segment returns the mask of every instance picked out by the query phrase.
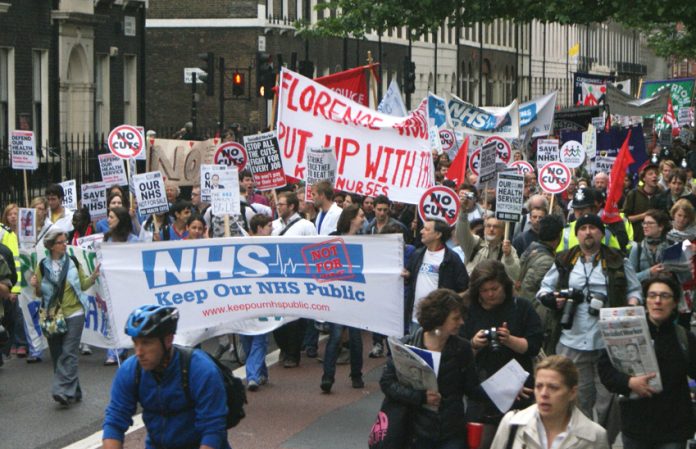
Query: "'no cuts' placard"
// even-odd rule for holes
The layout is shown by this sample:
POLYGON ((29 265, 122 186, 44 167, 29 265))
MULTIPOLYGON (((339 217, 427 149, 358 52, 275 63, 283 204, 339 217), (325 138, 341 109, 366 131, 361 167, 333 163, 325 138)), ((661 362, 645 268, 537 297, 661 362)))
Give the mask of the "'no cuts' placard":
POLYGON ((520 220, 523 207, 524 174, 511 171, 507 171, 498 173, 496 189, 496 209, 495 213, 498 220, 516 222, 520 220))
POLYGON ((122 159, 128 159, 137 157, 144 149, 144 137, 141 131, 136 128, 136 127, 128 125, 122 125, 113 129, 108 136, 108 146, 111 152, 116 156, 122 159))
POLYGON ((248 159, 244 146, 236 142, 225 142, 218 146, 216 153, 214 155, 214 163, 218 165, 235 166, 240 171, 246 167, 248 159))
POLYGON ((510 168, 514 168, 518 173, 524 174, 528 173, 532 173, 534 172, 534 168, 531 164, 527 162, 522 160, 512 162, 509 166, 510 168))
POLYGON ((128 181, 126 171, 122 159, 112 154, 108 153, 98 155, 102 180, 107 186, 116 185, 123 186, 128 185, 128 181))
POLYGON ((564 192, 571 182, 571 173, 569 168, 561 162, 552 162, 539 169, 538 183, 545 192, 553 194, 564 192))
POLYGON ((511 146, 509 142, 505 139, 501 137, 497 136, 489 136, 484 142, 484 146, 490 143, 494 143, 496 148, 496 161, 507 165, 511 159, 511 146))
POLYGON ((266 133, 244 137, 244 143, 248 158, 248 167, 252 174, 257 189, 264 191, 286 186, 286 181, 279 147, 275 132, 271 131, 266 133))
POLYGON ((138 204, 138 212, 142 215, 165 213, 169 211, 169 207, 166 195, 164 180, 161 172, 155 171, 132 176, 135 189, 135 192, 138 204))
POLYGON ((427 190, 420 199, 418 211, 420 217, 423 222, 431 220, 438 220, 447 222, 448 225, 452 226, 456 223, 460 207, 460 201, 456 192, 449 188, 442 186, 433 186, 427 190))
POLYGON ((13 130, 10 134, 10 139, 9 143, 11 155, 11 161, 12 169, 19 170, 34 170, 38 168, 38 162, 34 134, 32 131, 13 130))
POLYGON ((107 198, 106 191, 107 185, 102 182, 100 183, 92 183, 82 184, 81 188, 82 192, 82 206, 87 207, 90 213, 90 216, 93 221, 100 220, 107 217, 107 198))
POLYGON ((559 159, 559 141, 556 139, 539 139, 537 146, 537 152, 536 156, 537 164, 537 170, 539 170, 547 164, 553 162, 557 162, 559 159))
POLYGON ((63 187, 64 195, 62 202, 63 207, 70 210, 77 210, 77 193, 76 180, 69 180, 59 184, 63 187))

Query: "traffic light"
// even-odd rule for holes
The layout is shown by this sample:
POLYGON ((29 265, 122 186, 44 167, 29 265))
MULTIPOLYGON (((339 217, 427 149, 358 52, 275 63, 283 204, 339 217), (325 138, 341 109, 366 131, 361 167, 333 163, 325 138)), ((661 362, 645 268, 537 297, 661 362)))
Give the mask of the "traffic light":
POLYGON ((404 93, 409 94, 413 94, 415 91, 415 82, 416 78, 415 67, 415 63, 411 61, 407 56, 403 63, 403 89, 404 93))
POLYGON ((198 55, 199 59, 203 60, 205 64, 201 68, 206 74, 199 74, 198 78, 206 84, 206 96, 214 96, 215 61, 214 52, 208 52, 206 53, 202 53, 198 55))
POLYGON ((263 52, 258 52, 257 55, 256 74, 257 84, 257 95, 268 99, 273 99, 273 88, 275 85, 275 72, 272 59, 269 53, 263 52))
POLYGON ((232 91, 233 95, 237 97, 245 95, 246 86, 245 83, 245 77, 243 73, 236 71, 233 73, 232 80, 233 87, 232 91))
POLYGON ((299 62, 299 73, 304 76, 308 78, 313 78, 314 74, 314 65, 312 61, 310 60, 303 60, 299 62))

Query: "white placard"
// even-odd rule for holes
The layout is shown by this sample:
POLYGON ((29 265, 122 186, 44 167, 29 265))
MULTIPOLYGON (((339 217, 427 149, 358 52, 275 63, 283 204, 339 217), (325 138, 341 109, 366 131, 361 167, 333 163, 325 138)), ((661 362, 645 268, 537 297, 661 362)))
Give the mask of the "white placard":
POLYGON ((498 173, 496 189, 496 207, 495 214, 497 219, 505 221, 516 222, 520 220, 523 207, 524 174, 510 171, 506 171, 498 173))
POLYGON ((212 190, 211 201, 212 212, 215 216, 234 215, 241 215, 240 196, 239 188, 235 190, 212 190))
POLYGON ((19 208, 18 225, 18 239, 20 244, 26 244, 30 245, 36 243, 36 209, 26 208, 19 208))
POLYGON ((597 140, 596 135, 596 131, 595 126, 589 125, 587 131, 582 133, 582 144, 586 151, 587 158, 591 159, 595 158, 596 154, 597 140))
POLYGON ((538 181, 540 186, 545 192, 554 194, 563 192, 569 185, 571 181, 571 173, 569 168, 560 162, 552 162, 547 164, 541 169, 539 171, 538 181))
POLYGON ((577 141, 571 140, 564 143, 560 150, 560 159, 564 164, 570 168, 576 168, 582 165, 585 159, 585 155, 586 151, 582 144, 577 141))
POLYGON ((102 182, 109 186, 115 185, 124 186, 128 184, 126 172, 124 167, 123 160, 110 153, 98 155, 102 179, 102 182))
POLYGON ((420 201, 418 210, 420 218, 424 222, 430 220, 437 220, 444 221, 451 226, 455 225, 459 215, 460 205, 460 201, 456 192, 450 188, 438 185, 432 187, 425 192, 420 201))
POLYGON ((606 174, 610 174, 614 164, 616 163, 616 157, 607 157, 597 156, 593 162, 592 169, 592 173, 595 174, 601 172, 606 174))
POLYGON ((11 164, 13 169, 18 170, 34 170, 38 168, 38 162, 34 134, 32 131, 14 130, 10 132, 10 138, 9 143, 11 155, 11 164))
POLYGON ((235 166, 217 165, 201 165, 201 173, 200 177, 201 183, 201 200, 205 202, 211 202, 213 190, 232 190, 236 185, 239 192, 238 183, 238 172, 235 166))
POLYGON ((605 119, 603 115, 598 116, 600 117, 593 117, 591 118, 591 122, 592 126, 598 129, 604 129, 605 125, 605 119))
POLYGON ((495 179, 497 154, 497 142, 490 142, 483 145, 481 152, 479 171, 479 184, 484 184, 494 179, 495 179))
POLYGON ((89 211, 92 221, 97 221, 107 217, 107 197, 106 193, 107 185, 102 182, 98 183, 92 183, 82 184, 81 188, 82 192, 82 207, 87 207, 89 211))
POLYGON ((554 162, 559 160, 559 141, 556 139, 540 139, 537 144, 537 152, 536 156, 537 166, 537 170, 539 170, 549 163, 554 162))
POLYGON ((62 206, 70 210, 77 210, 77 193, 76 180, 69 180, 64 182, 60 183, 64 191, 64 196, 62 202, 62 206))
POLYGON ((161 172, 157 171, 140 174, 137 174, 132 177, 135 188, 135 192, 137 200, 139 213, 142 215, 165 213, 169 211, 169 207, 165 189, 164 181, 161 172))

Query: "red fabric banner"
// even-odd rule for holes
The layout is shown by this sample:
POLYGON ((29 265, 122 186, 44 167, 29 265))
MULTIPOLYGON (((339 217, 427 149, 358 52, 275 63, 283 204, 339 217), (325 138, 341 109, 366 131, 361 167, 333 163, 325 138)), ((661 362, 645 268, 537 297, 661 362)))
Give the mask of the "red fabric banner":
POLYGON ((458 186, 466 180, 465 176, 467 163, 467 157, 469 142, 469 136, 467 136, 461 146, 455 158, 449 168, 444 178, 454 181, 457 186, 458 186))
POLYGON ((366 65, 318 78, 317 77, 314 81, 352 100, 365 106, 369 106, 368 87, 366 76, 366 70, 371 69, 375 65, 366 65))
POLYGON ((622 220, 619 214, 618 206, 618 202, 622 194, 623 187, 627 169, 634 161, 629 148, 629 144, 632 131, 630 129, 616 159, 611 171, 609 189, 607 195, 604 211, 602 218, 603 222, 608 224, 618 222, 622 220))

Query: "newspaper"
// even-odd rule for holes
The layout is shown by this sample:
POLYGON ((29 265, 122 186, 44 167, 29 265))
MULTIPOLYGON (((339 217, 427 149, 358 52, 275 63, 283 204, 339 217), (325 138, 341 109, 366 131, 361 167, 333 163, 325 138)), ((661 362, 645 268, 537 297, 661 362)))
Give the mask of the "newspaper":
MULTIPOLYGON (((398 380, 402 384, 418 390, 425 390, 438 391, 437 377, 432 367, 422 358, 406 345, 401 342, 395 337, 389 337, 388 341, 391 351, 392 358, 396 371, 398 380)), ((436 407, 424 405, 424 407, 432 410, 437 411, 436 407)))
MULTIPOLYGON (((602 308, 600 314, 599 327, 611 361, 614 367, 625 374, 632 376, 639 376, 655 372, 655 377, 649 381, 650 386, 659 393, 663 389, 658 365, 651 336, 649 331, 644 308, 639 306, 634 307, 602 308)), ((639 397, 634 393, 629 396, 633 399, 639 397)))

